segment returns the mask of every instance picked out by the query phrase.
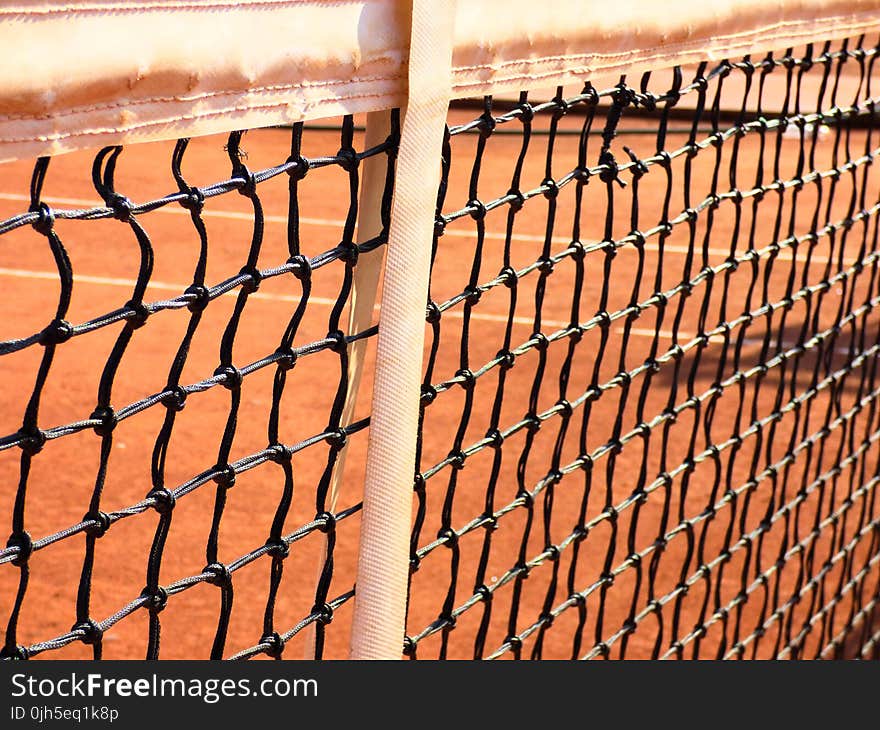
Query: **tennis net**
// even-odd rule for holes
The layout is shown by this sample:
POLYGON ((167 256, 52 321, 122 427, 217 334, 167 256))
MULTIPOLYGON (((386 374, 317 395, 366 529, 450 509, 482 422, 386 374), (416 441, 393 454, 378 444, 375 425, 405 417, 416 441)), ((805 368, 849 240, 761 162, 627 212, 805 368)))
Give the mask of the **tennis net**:
MULTIPOLYGON (((6 253, 17 266, 1 270, 9 282, 4 327, 22 329, 44 320, 35 332, 2 341, 0 351, 15 375, 22 363, 33 367, 20 381, 5 377, 4 413, 23 422, 0 440, 0 450, 20 455, 18 487, 3 494, 13 533, 0 557, 4 565, 5 656, 30 657, 75 643, 89 645, 98 659, 115 628, 127 643, 133 641, 132 614, 148 619, 137 648, 149 658, 159 658, 161 614, 178 628, 170 656, 193 657, 264 654, 279 657, 289 641, 310 627, 309 655, 322 657, 325 628, 353 594, 350 568, 347 587, 331 595, 336 536, 362 508, 357 498, 337 508, 332 481, 342 447, 366 428, 366 419, 343 418, 349 386, 349 354, 354 344, 375 336, 376 326, 345 334, 343 321, 357 261, 386 243, 396 135, 396 113, 390 136, 369 147, 356 149, 354 118, 345 118, 335 149, 328 134, 314 142, 328 145, 307 158, 302 124, 244 143, 242 134, 130 150, 135 159, 129 170, 138 189, 174 183, 173 192, 138 203, 124 193, 126 155, 120 146, 104 148, 93 159, 91 176, 100 204, 74 209, 90 201, 48 194, 55 160, 41 158, 33 168, 28 211, 0 223, 6 253), (375 160, 382 181, 380 204, 382 230, 361 241, 356 236, 360 168, 375 160), (236 611, 248 619, 252 645, 226 651, 238 572, 253 564, 270 564, 267 587, 251 583, 236 611), (301 189, 323 174, 343 217, 316 220, 300 215, 301 189), (310 575, 286 596, 281 586, 290 547, 301 541, 309 544, 291 570, 310 575), (209 584, 219 588, 219 601, 198 597, 175 618, 165 604, 184 603, 179 596, 209 584), (255 172, 247 168, 258 152, 276 155, 284 136, 290 153, 255 172), (77 620, 53 637, 43 634, 64 619, 72 598, 77 620), (139 169, 170 150, 168 171, 153 169, 153 179, 139 169), (223 168, 218 182, 191 184, 186 166, 201 176, 223 168), (168 581, 168 551, 190 555, 172 563, 177 577, 168 581), (97 229, 89 238, 74 227, 86 220, 97 229), (230 489, 254 490, 238 505, 230 489), (275 629, 280 590, 285 624, 275 629), (172 521, 185 521, 177 548, 172 521), (125 260, 117 270, 105 262, 107 254, 125 260), (56 448, 56 439, 76 441, 67 452, 56 448), (66 348, 76 348, 60 367, 58 361, 66 348), (126 595, 139 579, 145 586, 126 595)), ((77 184, 77 155, 60 171, 58 187, 64 192, 77 184)), ((308 199, 327 209, 320 190, 308 199)))
MULTIPOLYGON (((880 348, 876 92, 876 42, 859 37, 733 60, 452 105, 443 145, 423 365, 405 654, 413 658, 877 657, 880 542, 877 355, 880 348)), ((390 111, 378 134, 349 116, 339 123, 122 147, 8 166, 24 183, 0 201, 16 211, 0 222, 0 275, 9 283, 3 305, 0 465, 7 485, 0 505, 12 535, 0 558, 5 656, 171 657, 343 656, 349 641, 376 324, 349 326, 364 260, 381 255, 389 234, 399 116, 390 111), (367 207, 375 208, 377 226, 362 223, 367 207)))
POLYGON ((428 321, 429 344, 424 381, 407 652, 411 657, 876 657, 880 522, 876 511, 878 300, 875 46, 860 38, 636 78, 536 102, 526 93, 510 104, 486 97, 482 114, 467 122, 454 116, 445 141, 428 321), (504 165, 489 163, 501 149, 504 165))

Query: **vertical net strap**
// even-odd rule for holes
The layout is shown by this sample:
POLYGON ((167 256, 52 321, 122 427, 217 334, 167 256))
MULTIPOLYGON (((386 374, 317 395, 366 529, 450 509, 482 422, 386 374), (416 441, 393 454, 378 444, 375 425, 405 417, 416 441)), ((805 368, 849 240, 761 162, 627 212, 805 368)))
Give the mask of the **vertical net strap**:
POLYGON ((452 30, 455 2, 412 1, 408 102, 401 132, 397 180, 393 204, 385 271, 367 464, 351 655, 355 659, 400 658, 403 643, 409 558, 409 544, 425 320, 436 197, 440 175, 437 154, 441 148, 451 90, 452 30))

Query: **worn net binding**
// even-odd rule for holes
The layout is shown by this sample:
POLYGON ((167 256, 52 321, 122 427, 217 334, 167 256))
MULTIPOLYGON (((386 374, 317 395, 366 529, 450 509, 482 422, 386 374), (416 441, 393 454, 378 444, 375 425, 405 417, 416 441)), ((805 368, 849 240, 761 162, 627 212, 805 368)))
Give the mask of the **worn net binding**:
POLYGON ((337 609, 353 597, 353 588, 335 596, 330 593, 336 533, 340 525, 361 510, 358 500, 334 512, 327 497, 334 466, 347 439, 365 431, 367 420, 344 424, 340 421, 347 394, 348 344, 375 335, 375 326, 348 337, 341 321, 359 254, 375 250, 386 242, 398 129, 396 113, 391 136, 377 147, 355 150, 353 118, 343 120, 339 152, 309 159, 302 152, 303 124, 291 128, 289 158, 274 167, 254 172, 246 167, 241 132, 232 132, 225 146, 232 169, 227 180, 200 187, 192 186, 182 172, 190 140, 181 139, 174 149, 170 168, 178 190, 158 199, 135 204, 113 183, 117 163, 124 159, 122 147, 106 147, 95 156, 91 179, 105 205, 88 209, 54 209, 40 195, 51 166, 49 158, 38 159, 33 171, 29 211, 0 222, 0 235, 32 225, 35 237, 51 250, 61 287, 54 313, 40 332, 0 343, 0 356, 40 347, 42 354, 19 431, 0 438, 0 449, 21 449, 20 474, 11 519, 11 535, 0 555, 0 562, 17 566, 19 579, 6 626, 3 657, 27 659, 80 641, 92 647, 94 659, 101 659, 105 634, 137 611, 150 615, 146 658, 160 658, 161 612, 174 597, 202 583, 219 588, 217 627, 192 627, 211 642, 206 657, 219 658, 232 654, 225 642, 234 600, 236 573, 252 563, 263 563, 270 579, 262 628, 254 627, 254 646, 235 649, 234 658, 250 658, 260 654, 280 658, 288 641, 309 626, 314 627, 314 657, 322 657, 325 632, 337 609), (135 240, 141 261, 133 291, 120 307, 81 324, 67 321, 75 274, 56 223, 62 220, 117 219, 121 233, 135 240), (93 491, 81 521, 53 534, 31 535, 27 519, 29 475, 34 459, 51 458, 53 440, 91 429, 101 445, 93 491), (27 598, 32 555, 70 540, 85 540, 73 627, 62 635, 27 643, 17 627, 27 598), (70 341, 115 326, 119 332, 102 371, 93 412, 67 424, 49 427, 40 420, 41 399, 48 378, 63 376, 52 369, 57 351, 70 341), (151 510, 159 514, 151 549, 144 559, 145 587, 139 596, 119 596, 118 611, 107 617, 94 617, 90 603, 97 575, 92 574, 102 537, 122 521, 143 519, 151 510), (126 405, 114 407, 113 385, 130 343, 157 313, 174 311, 188 322, 168 371, 165 388, 126 405), (281 490, 266 541, 234 560, 220 561, 220 531, 227 495, 240 475, 254 469, 276 469, 281 490), (104 512, 101 499, 117 425, 153 409, 165 409, 153 448, 148 490, 140 501, 125 508, 104 512), (180 205, 188 211, 199 248, 189 287, 165 301, 146 301, 154 260, 153 244, 142 221, 159 208, 180 205), (215 387, 228 390, 228 414, 213 464, 178 485, 166 482, 166 460, 180 410, 199 407, 199 395, 215 387), (296 443, 285 443, 280 428, 283 392, 310 385, 297 383, 295 364, 320 353, 331 353, 338 363, 335 375, 330 367, 324 387, 336 389, 323 431, 296 443), (251 362, 239 362, 232 353, 237 340, 250 336, 238 328, 249 299, 265 280, 288 276, 298 294, 277 349, 251 362), (197 490, 214 490, 213 518, 205 547, 205 567, 201 572, 161 584, 160 573, 176 506, 197 490), (350 202, 337 244, 317 255, 306 255, 301 244, 299 196, 308 174, 323 168, 333 170, 350 202), (206 280, 207 264, 212 255, 203 213, 219 196, 244 195, 253 211, 251 245, 241 251, 242 268, 217 283, 206 280), (307 576, 314 584, 313 609, 293 626, 275 625, 276 598, 284 575, 284 561, 297 542, 315 532, 325 533, 325 548, 319 577, 307 576), (275 373, 264 449, 233 460, 232 446, 238 427, 242 383, 262 369, 275 373), (222 333, 216 370, 195 383, 180 380, 203 315, 220 296, 233 292, 236 304, 222 333), (288 175, 287 244, 289 257, 267 268, 257 267, 265 230, 260 186, 281 175, 288 175), (360 162, 373 157, 387 157, 381 234, 356 244, 360 162), (341 270, 341 289, 327 318, 325 338, 299 343, 298 330, 310 303, 313 275, 325 266, 341 270), (292 530, 285 526, 294 497, 294 458, 305 452, 309 458, 326 461, 318 484, 297 486, 298 499, 314 499, 314 518, 292 530))
POLYGON ((515 103, 486 96, 475 120, 451 119, 444 147, 427 326, 430 348, 425 365, 406 654, 413 658, 627 658, 878 657, 880 519, 875 504, 878 467, 877 355, 880 350, 877 229, 876 44, 859 38, 613 82, 537 103, 525 91, 515 103), (506 179, 491 160, 503 149, 506 179))

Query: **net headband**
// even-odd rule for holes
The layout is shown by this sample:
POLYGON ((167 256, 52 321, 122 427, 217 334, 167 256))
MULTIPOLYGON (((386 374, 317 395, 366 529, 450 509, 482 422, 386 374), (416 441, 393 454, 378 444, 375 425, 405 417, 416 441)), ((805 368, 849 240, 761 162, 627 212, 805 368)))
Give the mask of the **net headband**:
MULTIPOLYGON (((0 161, 45 155, 110 144, 177 138, 392 108, 406 103, 411 12, 408 3, 397 0, 338 0, 318 3, 287 0, 70 1, 22 0, 0 7, 0 43, 7 52, 0 74, 0 161)), ((452 28, 452 99, 544 85, 549 86, 612 74, 628 73, 781 48, 815 38, 834 39, 870 31, 880 20, 880 0, 736 0, 708 4, 699 0, 665 3, 619 0, 611 5, 573 0, 506 0, 502 11, 494 0, 458 2, 452 28)))

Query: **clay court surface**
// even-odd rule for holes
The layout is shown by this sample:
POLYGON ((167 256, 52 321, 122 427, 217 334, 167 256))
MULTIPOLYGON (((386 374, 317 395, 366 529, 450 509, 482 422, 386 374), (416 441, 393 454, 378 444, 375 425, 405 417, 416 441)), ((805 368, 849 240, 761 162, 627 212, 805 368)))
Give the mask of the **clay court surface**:
MULTIPOLYGON (((488 530, 478 527, 461 536, 455 552, 441 546, 427 553, 413 577, 407 632, 416 636, 450 605, 458 608, 473 596, 475 582, 508 581, 494 593, 483 655, 503 647, 513 604, 515 631, 523 630, 568 595, 568 580, 583 591, 612 571, 614 579, 586 595, 584 624, 576 607, 560 613, 542 638, 544 658, 568 658, 606 640, 610 656, 645 657, 683 640, 683 655, 716 656, 748 636, 747 652, 816 654, 851 622, 858 636, 872 615, 853 617, 878 591, 875 485, 878 468, 875 358, 856 359, 878 343, 876 214, 865 215, 845 232, 771 253, 764 248, 776 239, 809 233, 820 193, 809 183, 798 193, 768 194, 753 224, 758 274, 747 264, 694 283, 689 297, 674 291, 662 322, 655 306, 631 321, 615 318, 605 343, 600 326, 587 329, 569 361, 565 336, 550 342, 543 365, 537 348, 526 347, 506 376, 498 419, 502 430, 523 419, 532 398, 539 414, 579 398, 593 381, 602 386, 582 437, 584 405, 575 408, 562 439, 560 413, 548 414, 527 448, 525 428, 506 438, 496 480, 491 479, 495 450, 483 447, 467 458, 451 494, 449 453, 479 443, 490 429, 500 367, 479 376, 468 408, 466 390, 453 383, 426 409, 420 471, 445 462, 427 481, 419 548, 432 543, 446 521, 458 530, 486 511, 487 485, 494 481, 493 509, 510 505, 491 534, 485 576, 476 573, 488 530), (629 436, 618 453, 597 455, 584 517, 596 523, 574 552, 570 539, 585 500, 586 472, 575 468, 535 498, 531 521, 518 501, 517 467, 530 489, 583 452, 592 453, 719 382, 727 384, 714 396, 651 428, 651 439, 629 436), (793 302, 733 327, 732 341, 745 329, 738 360, 726 355, 723 332, 714 332, 703 349, 692 344, 699 334, 788 296, 793 302), (691 459, 695 464, 636 503, 627 497, 691 459), (775 413, 779 416, 713 456, 703 453, 775 413), (533 565, 527 581, 507 579, 522 549, 533 565), (777 357, 819 333, 819 339, 796 358, 777 357), (555 572, 544 550, 567 541, 555 572), (661 365, 651 374, 640 370, 654 346, 661 365), (657 613, 642 614, 649 602, 672 596, 657 613), (796 295, 843 272, 828 289, 796 295), (616 520, 598 519, 609 504, 620 506, 616 520), (785 407, 818 383, 823 385, 796 407, 785 407), (737 543, 767 521, 759 540, 737 543), (727 381, 737 370, 749 373, 742 386, 727 381), (685 349, 681 358, 663 357, 675 343, 685 349), (809 622, 836 595, 840 604, 809 622), (635 371, 627 388, 616 376, 635 371), (706 623, 700 641, 689 634, 706 623), (831 423, 827 439, 814 436, 831 423)), ((635 246, 587 253, 576 319, 584 323, 604 309, 611 314, 668 289, 747 251, 753 210, 746 204, 736 240, 734 204, 724 203, 713 216, 675 226, 660 257, 656 236, 648 240, 642 264, 635 246)), ((76 274, 68 320, 77 324, 124 305, 137 277, 137 244, 128 225, 112 220, 56 222, 76 274)), ((89 429, 49 442, 31 462, 25 527, 35 539, 80 523, 91 499, 102 439, 89 429)), ((32 335, 51 321, 60 288, 45 237, 25 226, 0 241, 0 341, 32 335)), ((33 553, 17 642, 26 645, 64 634, 74 624, 85 537, 79 534, 33 553)), ((770 136, 762 158, 756 135, 743 139, 733 181, 729 143, 696 156, 686 189, 683 158, 674 164, 673 215, 724 189, 753 187, 761 163, 765 181, 797 175, 799 138, 770 136), (772 170, 777 143, 782 170, 772 170)), ((101 621, 141 594, 158 515, 151 510, 117 521, 97 543, 89 613, 101 621)), ((495 285, 468 310, 459 302, 441 316, 432 384, 446 383, 462 368, 479 370, 503 348, 511 290, 495 285)), ((94 408, 100 375, 122 322, 59 345, 43 395, 39 423, 46 428, 86 419, 94 408)), ((281 496, 283 473, 268 462, 239 475, 227 498, 219 535, 219 560, 228 563, 264 543, 281 496)), ((159 312, 134 333, 115 380, 112 401, 116 408, 161 391, 189 318, 184 310, 159 312)), ((218 386, 190 396, 177 418, 168 453, 166 484, 178 485, 213 466, 230 407, 230 391, 218 386)), ((114 434, 100 509, 110 512, 136 504, 150 491, 150 459, 166 410, 159 406, 120 422, 114 434)), ((288 375, 281 406, 280 441, 294 445, 323 432, 341 374, 335 352, 304 357, 288 375)), ((167 300, 188 288, 199 242, 185 209, 168 206, 139 218, 155 249, 155 263, 145 301, 167 300)), ((302 292, 294 276, 267 278, 247 301, 234 345, 235 363, 253 363, 275 350, 302 292)), ((208 658, 221 607, 218 588, 201 583, 171 597, 161 615, 161 658, 208 658)), ((548 277, 536 320, 537 270, 520 278, 510 348, 522 346, 536 330, 550 337, 570 325, 577 270, 573 257, 563 255, 548 277)), ((314 256, 338 244, 350 202, 346 174, 334 167, 311 171, 299 188, 303 253, 314 256)), ((201 574, 217 488, 210 482, 178 499, 161 566, 162 584, 201 574)), ((509 265, 518 270, 566 249, 573 235, 575 185, 561 190, 548 240, 548 200, 538 195, 516 217, 509 265)), ((207 201, 204 215, 210 245, 206 280, 213 284, 239 272, 251 241, 253 211, 247 198, 232 193, 207 201)), ((310 613, 323 557, 325 535, 314 532, 291 546, 275 608, 275 628, 283 634, 310 613)), ((269 587, 269 557, 237 570, 225 656, 260 642, 269 587)), ((474 261, 477 225, 467 215, 450 224, 439 243, 431 284, 431 300, 441 303, 464 292, 474 261)), ((138 202, 176 190, 168 165, 174 143, 127 146, 118 162, 116 189, 138 202)), ((230 462, 266 447, 274 368, 265 368, 245 377, 230 462)), ((580 219, 582 242, 624 237, 633 228, 632 181, 627 186, 614 188, 614 218, 606 223, 607 189, 597 178, 586 185, 580 219)), ((0 363, 0 434, 13 434, 20 426, 43 348, 35 347, 5 356, 0 363)), ((42 198, 56 209, 100 205, 89 179, 94 152, 61 156, 50 164, 42 198)), ((215 372, 221 335, 236 303, 235 295, 216 298, 204 311, 180 383, 198 382, 215 372)), ((322 441, 293 455, 294 494, 285 533, 314 520, 316 489, 328 459, 328 446, 322 441)), ((863 164, 841 176, 818 225, 841 221, 878 202, 877 167, 863 164)), ((285 174, 257 188, 267 218, 259 268, 281 265, 287 258, 287 181, 285 174)), ((516 135, 492 135, 479 173, 478 198, 487 202, 506 194, 522 140, 516 135)), ((336 264, 319 269, 295 345, 325 338, 344 269, 336 264)), ((230 177, 224 137, 194 139, 182 167, 190 184, 203 185, 230 177)), ((338 523, 328 599, 347 594, 354 584, 359 532, 357 512, 338 523)), ((104 634, 104 658, 141 658, 147 649, 148 613, 139 609, 104 634)), ((843 137, 828 129, 816 144, 815 169, 825 171, 878 145, 860 128, 843 137)), ((251 130, 242 141, 250 170, 269 168, 288 157, 289 129, 251 130)), ((465 207, 477 135, 455 137, 445 213, 465 207)), ((349 438, 336 513, 361 500, 368 431, 349 438)), ((477 280, 491 282, 503 266, 506 206, 489 212, 477 280)), ((32 162, 4 164, 0 219, 27 209, 32 162)), ((666 178, 654 167, 639 181, 637 226, 647 229, 661 220, 666 178)), ((471 658, 484 610, 477 601, 448 633, 448 657, 471 658)), ((0 515, 8 528, 19 478, 21 451, 0 451, 0 515)), ((344 658, 349 644, 352 601, 345 601, 326 627, 324 658, 344 658)), ((543 179, 548 137, 535 135, 523 171, 522 190, 538 187, 543 179)), ((307 129, 302 149, 306 158, 336 153, 339 133, 307 129)), ((623 135, 613 143, 618 160, 652 154, 655 136, 623 135)), ((0 564, 0 620, 7 621, 19 583, 19 569, 0 564)), ((559 136, 553 154, 554 177, 576 165, 578 136, 559 136)), ((355 420, 368 416, 375 338, 370 339, 355 420)), ((291 638, 285 657, 311 656, 310 629, 291 638)), ((443 630, 418 641, 418 658, 438 656, 443 630)), ((75 641, 44 658, 87 658, 92 649, 75 641)), ((681 147, 688 135, 673 130, 666 148, 681 147)), ((521 651, 529 657, 539 632, 531 633, 521 651)), ((590 137, 593 161, 602 139, 590 137)), ((435 340, 428 328, 425 357, 435 340)), ((453 123, 474 115, 455 111, 453 123)))

